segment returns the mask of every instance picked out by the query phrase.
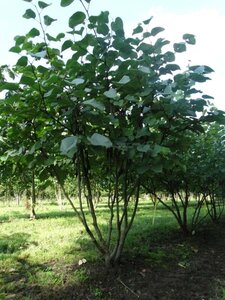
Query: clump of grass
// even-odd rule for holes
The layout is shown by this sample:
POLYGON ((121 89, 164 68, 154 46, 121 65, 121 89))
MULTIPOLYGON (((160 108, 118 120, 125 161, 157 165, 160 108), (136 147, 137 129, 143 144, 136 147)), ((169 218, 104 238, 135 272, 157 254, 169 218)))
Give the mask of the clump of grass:
POLYGON ((78 283, 82 283, 86 282, 89 278, 89 275, 87 270, 83 267, 81 268, 80 268, 74 271, 73 276, 71 278, 73 282, 78 283))

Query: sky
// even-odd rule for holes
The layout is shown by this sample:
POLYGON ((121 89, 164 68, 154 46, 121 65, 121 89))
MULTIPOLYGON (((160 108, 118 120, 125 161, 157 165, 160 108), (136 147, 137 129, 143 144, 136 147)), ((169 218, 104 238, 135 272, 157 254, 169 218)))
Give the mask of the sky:
MULTIPOLYGON (((195 35, 197 42, 195 46, 188 47, 188 51, 177 56, 177 63, 184 67, 189 64, 198 65, 208 65, 216 71, 210 76, 212 80, 200 85, 205 94, 206 93, 214 97, 214 105, 220 109, 225 110, 225 97, 224 93, 225 77, 225 41, 224 37, 225 19, 225 0, 119 0, 91 0, 90 13, 96 15, 103 11, 108 10, 112 20, 119 16, 123 19, 127 34, 131 33, 138 23, 152 16, 154 17, 151 23, 153 27, 157 26, 164 27, 165 31, 161 33, 161 37, 165 38, 172 42, 181 42, 183 33, 190 33, 195 35)), ((22 17, 26 9, 32 8, 32 4, 21 0, 8 0, 6 1, 1 1, 0 10, 0 65, 5 64, 12 64, 16 62, 19 57, 15 54, 8 51, 14 44, 14 36, 24 34, 37 25, 33 20, 27 20, 22 17)), ((46 9, 45 13, 59 21, 52 24, 51 29, 55 33, 63 32, 68 30, 68 18, 77 10, 82 10, 79 0, 75 0, 71 5, 65 8, 60 8, 60 0, 43 0, 47 3, 53 3, 50 7, 46 9)), ((33 4, 38 2, 33 0, 33 4)))

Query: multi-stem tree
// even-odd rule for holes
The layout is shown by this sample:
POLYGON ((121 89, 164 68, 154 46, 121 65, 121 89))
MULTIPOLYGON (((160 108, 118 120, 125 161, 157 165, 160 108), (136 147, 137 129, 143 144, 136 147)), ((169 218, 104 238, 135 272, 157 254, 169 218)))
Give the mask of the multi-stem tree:
MULTIPOLYGON (((11 109, 13 130, 17 124, 26 124, 29 131, 26 143, 26 153, 33 156, 36 164, 38 158, 39 165, 56 177, 65 195, 96 247, 104 257, 107 265, 116 263, 120 257, 128 233, 134 220, 139 199, 141 182, 146 173, 160 172, 162 168, 161 159, 176 149, 176 145, 163 143, 170 137, 181 133, 188 129, 197 131, 201 129, 195 112, 202 112, 207 103, 208 96, 194 88, 195 82, 203 82, 209 79, 205 75, 213 70, 205 66, 194 66, 183 72, 175 62, 175 54, 186 51, 186 44, 195 44, 195 37, 190 34, 184 34, 182 42, 174 44, 171 51, 167 48, 170 41, 155 37, 164 30, 161 26, 149 29, 151 18, 142 22, 135 28, 131 37, 127 37, 124 31, 122 18, 117 18, 110 23, 108 12, 102 12, 97 16, 90 16, 86 4, 91 1, 80 1, 85 11, 75 11, 68 21, 70 32, 52 36, 48 32, 48 28, 56 19, 42 13, 48 9, 49 4, 42 1, 25 11, 24 18, 35 19, 39 24, 38 28, 34 27, 26 35, 15 37, 15 46, 10 50, 21 55, 14 68, 20 82, 2 82, 0 89, 8 91, 6 99, 1 102, 1 110, 11 109), (95 195, 101 195, 102 189, 107 198, 109 217, 105 231, 100 225, 95 207, 95 195), (73 169, 74 183, 77 187, 79 208, 74 203, 66 191, 63 184, 66 168, 73 169)), ((74 1, 62 0, 61 6, 69 6, 74 1)), ((25 142, 18 137, 18 147, 25 142)), ((5 130, 6 139, 10 132, 5 130)))

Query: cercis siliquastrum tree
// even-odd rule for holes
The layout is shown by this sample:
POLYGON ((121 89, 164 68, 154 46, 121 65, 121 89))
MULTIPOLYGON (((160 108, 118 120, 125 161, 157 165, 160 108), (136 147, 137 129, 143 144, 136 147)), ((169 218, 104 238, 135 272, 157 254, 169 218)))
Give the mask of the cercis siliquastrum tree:
MULTIPOLYGON (((175 53, 186 51, 186 45, 195 43, 194 35, 188 34, 183 35, 183 42, 174 44, 172 51, 162 49, 170 42, 156 36, 164 29, 159 26, 146 31, 145 26, 149 27, 151 18, 141 23, 135 28, 131 37, 125 37, 122 18, 117 18, 110 23, 108 12, 102 12, 97 16, 90 16, 86 4, 91 1, 81 1, 84 11, 76 11, 68 20, 70 31, 53 36, 47 32, 55 19, 42 13, 48 9, 49 4, 41 1, 25 12, 24 17, 28 19, 35 19, 39 24, 38 28, 34 27, 25 35, 15 37, 15 46, 10 49, 21 56, 14 67, 20 78, 18 83, 2 83, 1 88, 9 91, 9 95, 5 102, 15 107, 15 122, 18 117, 27 119, 27 114, 32 123, 35 140, 30 140, 30 151, 40 157, 52 175, 56 176, 73 208, 97 248, 104 257, 107 265, 116 263, 120 256, 128 233, 132 225, 136 213, 139 197, 142 177, 148 173, 160 172, 162 168, 161 160, 174 150, 176 146, 165 143, 172 134, 182 136, 182 132, 188 129, 199 130, 199 126, 196 111, 201 113, 206 105, 206 95, 199 96, 199 91, 193 88, 194 83, 208 80, 205 74, 212 71, 209 67, 194 66, 183 73, 175 62, 175 53), (107 230, 101 230, 94 204, 94 198, 96 187, 107 195, 109 218, 105 223, 107 230), (73 169, 74 183, 78 190, 78 208, 64 189, 61 172, 67 168, 73 169)), ((60 6, 69 6, 73 1, 62 1, 60 6)))

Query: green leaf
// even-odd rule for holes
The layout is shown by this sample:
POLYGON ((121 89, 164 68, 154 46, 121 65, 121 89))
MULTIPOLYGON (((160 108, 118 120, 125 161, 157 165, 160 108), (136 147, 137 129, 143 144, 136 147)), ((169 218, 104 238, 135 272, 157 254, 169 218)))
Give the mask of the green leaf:
POLYGON ((61 5, 63 7, 69 6, 72 2, 73 3, 74 0, 61 0, 60 6, 61 5))
POLYGON ((144 164, 146 165, 139 166, 137 169, 137 173, 141 175, 142 175, 148 171, 150 170, 150 165, 149 164, 144 164))
POLYGON ((163 169, 161 164, 156 164, 158 165, 153 165, 151 166, 151 170, 156 173, 161 173, 163 169))
POLYGON ((166 40, 162 38, 161 38, 157 39, 157 40, 154 46, 157 50, 157 47, 159 49, 163 49, 161 48, 168 44, 170 44, 170 41, 166 40))
POLYGON ((106 137, 103 135, 96 133, 95 133, 89 138, 88 139, 92 145, 97 146, 102 146, 108 148, 112 147, 112 143, 108 137, 106 137))
POLYGON ((150 17, 149 19, 143 21, 144 24, 147 25, 148 25, 153 18, 154 17, 150 17))
POLYGON ((173 47, 174 45, 174 51, 179 53, 184 52, 186 51, 186 47, 185 43, 174 43, 173 47))
POLYGON ((61 141, 60 150, 62 154, 68 156, 69 158, 73 158, 74 155, 77 151, 77 145, 79 141, 79 137, 77 136, 70 136, 65 138, 61 141))
POLYGON ((192 45, 196 44, 196 40, 194 35, 192 34, 185 34, 184 33, 183 38, 187 43, 192 45))
POLYGON ((171 62, 175 61, 175 54, 173 52, 169 51, 167 51, 163 56, 165 61, 167 62, 171 62))
POLYGON ((23 17, 27 19, 31 19, 31 18, 35 19, 36 15, 34 11, 31 9, 27 9, 24 14, 23 17))
POLYGON ((204 94, 203 96, 202 94, 202 98, 205 99, 213 99, 215 98, 209 95, 204 94))
POLYGON ((29 59, 25 56, 23 56, 20 58, 19 59, 16 64, 16 66, 20 66, 24 67, 27 66, 28 60, 29 59))
POLYGON ((35 80, 33 78, 23 75, 20 80, 20 84, 28 85, 29 86, 33 86, 35 84, 35 80))
POLYGON ((20 85, 16 83, 12 83, 8 82, 9 83, 4 83, 0 85, 0 91, 7 90, 11 91, 15 91, 18 90, 19 86, 20 85))
POLYGON ((204 65, 204 73, 210 73, 215 72, 212 68, 206 65, 204 65))
POLYGON ((70 82, 70 84, 79 85, 84 83, 86 81, 82 78, 77 78, 73 80, 70 82))
POLYGON ((142 32, 143 32, 143 27, 139 24, 133 31, 132 35, 138 34, 142 32))
POLYGON ((169 71, 173 71, 180 70, 180 66, 176 64, 167 64, 165 68, 165 69, 169 71))
POLYGON ((111 89, 105 92, 104 93, 105 96, 109 98, 112 98, 113 99, 117 97, 117 91, 115 89, 111 88, 111 89))
POLYGON ((143 35, 144 40, 145 39, 151 37, 151 33, 149 32, 144 32, 143 35))
POLYGON ((65 33, 60 33, 56 36, 56 40, 59 41, 63 38, 65 37, 65 33))
POLYGON ((9 49, 11 50, 8 51, 15 53, 20 53, 22 51, 20 47, 19 46, 15 46, 9 49))
POLYGON ((147 153, 150 149, 150 145, 146 145, 140 144, 139 146, 138 144, 137 150, 140 152, 147 153))
POLYGON ((47 26, 51 25, 53 22, 57 20, 58 19, 54 19, 47 15, 45 15, 44 18, 44 24, 47 26))
POLYGON ((24 0, 22 1, 28 2, 32 2, 32 0, 24 0))
POLYGON ((79 11, 75 13, 69 18, 69 26, 70 28, 74 28, 74 27, 83 23, 86 18, 86 16, 83 12, 79 11))
POLYGON ((34 28, 33 28, 28 32, 27 36, 29 37, 33 37, 32 38, 40 35, 40 31, 38 29, 34 28))
POLYGON ((141 66, 139 69, 140 71, 144 73, 149 74, 151 73, 151 71, 149 67, 141 66))
POLYGON ((211 73, 215 71, 211 68, 205 65, 197 65, 195 66, 190 66, 189 68, 190 70, 196 72, 194 73, 204 74, 211 73))
POLYGON ((69 47, 70 49, 73 45, 73 42, 70 40, 66 40, 63 44, 61 50, 62 52, 68 49, 69 47))
POLYGON ((52 4, 48 4, 42 1, 38 1, 38 6, 42 9, 43 9, 51 5, 52 4))
POLYGON ((153 158, 154 157, 159 153, 160 153, 161 149, 161 146, 156 144, 154 147, 152 154, 153 158))
POLYGON ((114 32, 115 32, 117 36, 124 37, 124 31, 123 20, 121 18, 117 17, 114 22, 111 23, 111 27, 114 32))
POLYGON ((144 42, 140 44, 137 49, 138 51, 142 51, 147 54, 152 54, 155 50, 155 48, 151 45, 148 43, 144 43, 144 42))
POLYGON ((49 41, 57 41, 57 39, 49 34, 47 33, 46 32, 46 36, 49 41))
POLYGON ((37 68, 37 71, 42 74, 46 73, 48 70, 47 68, 41 65, 40 64, 37 68))
POLYGON ((91 100, 87 100, 82 103, 88 105, 89 105, 93 107, 99 109, 97 110, 103 111, 105 110, 105 106, 100 102, 95 99, 89 99, 91 100))
POLYGON ((47 54, 47 52, 48 51, 44 50, 37 53, 34 53, 28 52, 32 57, 39 58, 45 58, 47 54))
POLYGON ((155 36, 159 33, 165 30, 164 28, 160 27, 156 27, 151 30, 151 35, 154 36, 155 36))
POLYGON ((118 83, 121 84, 126 84, 130 82, 130 77, 126 75, 124 75, 118 83))
POLYGON ((14 39, 16 42, 16 46, 18 46, 24 43, 26 39, 26 37, 24 36, 15 36, 14 39))
POLYGON ((204 82, 210 79, 211 78, 206 77, 203 75, 195 73, 190 73, 190 79, 191 79, 196 82, 204 82))
POLYGON ((100 34, 104 35, 105 37, 109 32, 109 27, 104 23, 100 23, 97 27, 97 33, 100 34))
POLYGON ((38 142, 37 142, 30 148, 29 153, 30 154, 32 155, 36 150, 40 149, 42 145, 41 144, 39 140, 38 142))

